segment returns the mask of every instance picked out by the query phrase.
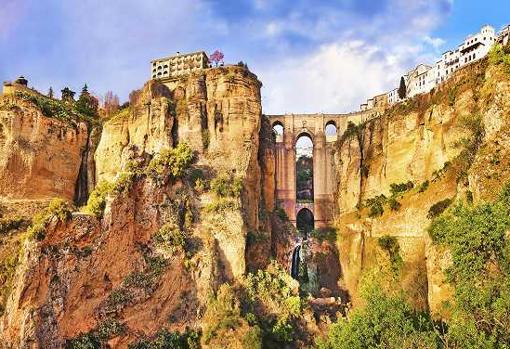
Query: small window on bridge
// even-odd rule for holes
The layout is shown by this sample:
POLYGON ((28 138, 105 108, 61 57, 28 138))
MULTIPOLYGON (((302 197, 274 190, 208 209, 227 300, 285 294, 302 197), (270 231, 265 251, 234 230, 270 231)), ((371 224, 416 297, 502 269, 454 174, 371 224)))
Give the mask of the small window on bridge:
POLYGON ((327 137, 336 137, 337 133, 337 128, 334 122, 332 121, 331 121, 327 123, 325 129, 325 133, 327 137))
POLYGON ((283 141, 283 137, 284 129, 283 124, 282 124, 278 121, 273 124, 273 130, 276 140, 276 142, 281 142, 283 141))

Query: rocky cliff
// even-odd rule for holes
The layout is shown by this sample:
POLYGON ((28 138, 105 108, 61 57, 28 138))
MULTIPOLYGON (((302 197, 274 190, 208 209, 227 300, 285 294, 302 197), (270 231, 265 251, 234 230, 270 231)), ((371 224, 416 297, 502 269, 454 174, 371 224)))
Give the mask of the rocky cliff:
POLYGON ((149 338, 164 330, 184 332, 186 328, 198 329, 209 299, 221 283, 241 278, 248 269, 253 270, 267 265, 273 252, 281 259, 287 258, 286 251, 277 252, 288 239, 272 235, 272 227, 280 221, 274 214, 274 171, 270 128, 261 127, 260 81, 244 67, 226 67, 208 70, 175 81, 171 88, 151 80, 140 90, 132 93, 129 107, 122 109, 102 125, 102 132, 89 134, 85 124, 78 123, 72 127, 53 119, 44 118, 37 106, 13 101, 14 106, 2 114, 12 127, 3 126, 6 153, 5 170, 22 175, 24 187, 19 190, 4 176, 3 195, 25 199, 60 197, 71 200, 82 180, 91 188, 97 184, 86 205, 79 213, 69 203, 53 202, 34 219, 26 234, 20 236, 15 228, 8 233, 20 248, 12 257, 18 267, 3 281, 9 284, 0 329, 5 347, 36 348, 54 348, 97 341, 122 349, 135 341, 149 338), (45 185, 30 185, 27 181, 35 178, 45 185), (259 146, 259 133, 264 140, 264 146, 259 146), (25 159, 29 151, 31 163, 25 159))
POLYGON ((476 201, 493 198, 508 177, 508 139, 510 85, 505 71, 485 60, 463 69, 450 80, 429 94, 418 96, 392 108, 379 117, 349 129, 339 142, 336 155, 338 186, 338 209, 337 224, 340 235, 338 240, 343 276, 342 282, 356 302, 359 282, 365 271, 379 267, 390 259, 380 239, 392 236, 398 244, 398 251, 403 263, 399 277, 401 283, 415 305, 441 314, 443 302, 448 300, 452 290, 445 281, 444 272, 449 263, 449 255, 431 243, 427 230, 435 211, 455 200, 476 201))
POLYGON ((37 103, 44 98, 35 92, 31 93, 23 90, 15 94, 2 96, 0 100, 0 145, 1 149, 0 166, 0 194, 3 200, 38 200, 62 197, 72 201, 74 197, 76 181, 81 161, 81 155, 86 145, 89 128, 79 115, 64 115, 64 117, 50 117, 37 103))

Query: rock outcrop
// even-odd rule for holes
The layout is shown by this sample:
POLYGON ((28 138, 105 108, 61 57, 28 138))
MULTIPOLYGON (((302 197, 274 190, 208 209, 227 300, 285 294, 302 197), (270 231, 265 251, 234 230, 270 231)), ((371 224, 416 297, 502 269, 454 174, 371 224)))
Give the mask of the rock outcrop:
POLYGON ((444 274, 449 262, 447 251, 440 251, 430 240, 427 229, 430 224, 429 210, 434 204, 447 199, 466 200, 467 192, 476 201, 498 192, 508 171, 504 166, 491 160, 495 151, 503 164, 509 160, 505 146, 507 138, 510 110, 507 102, 510 95, 510 88, 507 78, 493 66, 489 67, 485 60, 459 71, 452 79, 429 94, 418 96, 389 110, 380 117, 367 121, 341 140, 336 154, 338 186, 338 208, 337 225, 340 232, 338 244, 343 275, 342 282, 356 302, 358 294, 358 285, 364 271, 377 267, 385 257, 377 241, 385 235, 397 238, 403 263, 400 278, 403 288, 408 291, 411 300, 416 306, 431 310, 435 315, 443 312, 442 304, 451 296, 451 287, 446 283, 444 274), (396 199, 393 209, 388 199, 392 198, 391 185, 413 182, 414 188, 392 196, 396 199), (375 198, 384 194, 383 212, 370 212, 371 207, 367 200, 375 198), (481 144, 471 144, 477 133, 486 134, 481 144), (467 143, 474 146, 471 156, 467 152, 467 143), (478 122, 480 130, 474 129, 478 122))
POLYGON ((71 122, 45 116, 40 108, 30 102, 14 95, 1 96, 0 123, 0 194, 3 200, 38 200, 59 197, 72 200, 75 194, 75 187, 81 162, 82 151, 87 141, 88 127, 86 123, 81 121, 71 122))

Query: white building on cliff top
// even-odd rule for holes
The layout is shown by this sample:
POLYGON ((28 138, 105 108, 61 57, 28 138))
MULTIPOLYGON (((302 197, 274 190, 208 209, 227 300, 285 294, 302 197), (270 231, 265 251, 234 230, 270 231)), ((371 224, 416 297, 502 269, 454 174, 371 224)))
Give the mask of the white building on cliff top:
MULTIPOLYGON (((421 64, 404 75, 407 91, 407 97, 410 98, 419 94, 426 93, 430 91, 438 85, 447 80, 454 72, 463 67, 485 57, 496 42, 504 45, 510 42, 510 25, 506 27, 497 35, 494 28, 489 25, 484 25, 477 34, 470 35, 455 49, 446 51, 438 61, 433 66, 421 64)), ((388 104, 391 105, 401 101, 398 95, 398 87, 387 93, 388 104)), ((361 105, 366 108, 366 104, 361 105)))

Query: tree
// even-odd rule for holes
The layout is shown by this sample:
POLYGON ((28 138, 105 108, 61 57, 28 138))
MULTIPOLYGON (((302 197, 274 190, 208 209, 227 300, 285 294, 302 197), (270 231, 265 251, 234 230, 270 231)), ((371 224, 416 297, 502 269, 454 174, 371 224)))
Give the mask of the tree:
POLYGON ((400 99, 405 99, 406 97, 407 92, 406 85, 404 77, 401 77, 399 89, 398 87, 398 95, 400 99))
POLYGON ((117 95, 114 95, 112 91, 109 91, 105 94, 104 99, 103 107, 107 117, 111 116, 114 113, 119 109, 119 99, 117 95))
POLYGON ((216 67, 217 67, 220 62, 223 62, 224 56, 224 54, 219 50, 217 50, 213 52, 210 57, 211 62, 214 62, 216 67))
POLYGON ((67 87, 65 87, 65 88, 61 90, 62 95, 61 99, 65 102, 74 102, 74 98, 75 92, 71 90, 67 87))
POLYGON ((50 87, 48 93, 48 97, 50 98, 54 98, 54 93, 52 87, 50 87))
POLYGON ((85 84, 80 95, 78 100, 75 106, 77 112, 84 115, 91 117, 96 117, 98 113, 98 107, 99 103, 97 99, 88 92, 88 86, 85 84))

